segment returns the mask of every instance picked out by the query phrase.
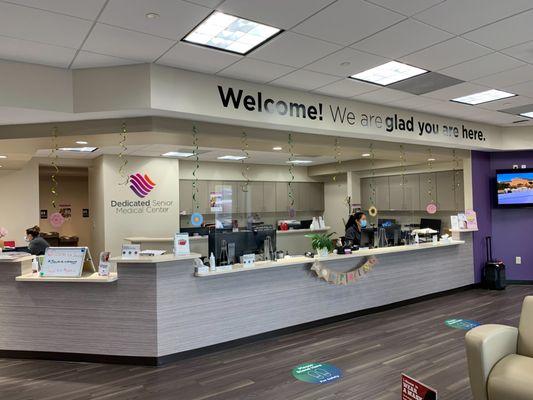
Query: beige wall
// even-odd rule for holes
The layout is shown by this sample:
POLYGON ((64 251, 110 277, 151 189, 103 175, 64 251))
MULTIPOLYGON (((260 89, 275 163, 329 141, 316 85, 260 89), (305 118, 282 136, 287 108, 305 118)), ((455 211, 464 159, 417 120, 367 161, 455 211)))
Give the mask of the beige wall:
POLYGON ((137 236, 158 237, 166 237, 171 236, 178 230, 179 218, 178 161, 173 159, 145 157, 128 157, 127 174, 137 173, 146 174, 157 184, 152 192, 142 199, 136 196, 128 186, 120 184, 122 179, 119 173, 121 162, 117 156, 103 156, 95 161, 95 165, 91 170, 89 182, 90 182, 91 203, 94 210, 93 233, 104 237, 103 242, 95 238, 93 248, 94 256, 104 249, 115 255, 119 254, 125 237, 137 236), (112 207, 112 201, 151 201, 150 206, 134 207, 112 207), (156 201, 163 201, 172 203, 163 212, 155 210, 161 207, 154 207, 156 201), (117 211, 121 208, 127 210, 142 211, 142 213, 122 213, 117 211))
POLYGON ((38 166, 37 162, 33 161, 20 170, 14 171, 0 171, 0 227, 4 227, 9 231, 9 235, 3 240, 15 240, 17 245, 23 246, 25 244, 22 239, 25 234, 25 229, 39 223, 39 191, 38 166))
POLYGON ((82 218, 82 209, 89 208, 88 179, 86 176, 62 176, 60 175, 56 178, 58 183, 58 196, 56 201, 57 209, 54 209, 52 205, 51 181, 49 176, 40 176, 39 183, 39 197, 40 209, 44 209, 48 210, 48 216, 59 210, 59 205, 64 204, 70 204, 72 211, 72 217, 66 221, 60 228, 53 228, 50 224, 48 220, 40 220, 41 231, 46 232, 54 231, 65 236, 79 236, 79 246, 90 246, 90 218, 82 218))
POLYGON ((324 184, 325 206, 324 217, 326 225, 331 227, 331 232, 336 232, 338 236, 343 236, 345 231, 343 220, 347 220, 349 216, 348 207, 346 203, 347 189, 347 184, 345 180, 338 179, 336 182, 330 180, 325 182, 324 184))

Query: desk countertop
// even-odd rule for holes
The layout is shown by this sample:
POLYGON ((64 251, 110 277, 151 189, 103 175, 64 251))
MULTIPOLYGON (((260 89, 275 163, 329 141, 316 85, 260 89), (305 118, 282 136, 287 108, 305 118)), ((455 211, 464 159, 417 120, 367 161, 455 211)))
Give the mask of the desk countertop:
POLYGON ((122 264, 152 264, 169 262, 184 261, 196 259, 202 257, 200 254, 192 253, 184 256, 174 256, 174 254, 166 254, 158 256, 142 256, 138 258, 133 259, 121 257, 114 257, 109 260, 115 262, 122 264))

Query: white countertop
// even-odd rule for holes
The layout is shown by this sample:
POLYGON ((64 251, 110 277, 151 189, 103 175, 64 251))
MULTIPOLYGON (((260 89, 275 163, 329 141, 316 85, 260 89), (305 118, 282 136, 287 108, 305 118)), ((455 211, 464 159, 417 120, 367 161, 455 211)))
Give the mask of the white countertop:
POLYGON ((33 260, 36 257, 28 253, 28 255, 15 257, 11 257, 9 256, 9 252, 5 253, 0 253, 0 263, 11 263, 29 261, 33 260))
POLYGON ((439 242, 434 246, 431 242, 416 245, 412 245, 389 247, 370 249, 363 249, 355 251, 352 254, 344 255, 331 254, 326 257, 314 258, 314 259, 302 256, 296 257, 291 257, 276 261, 266 261, 256 262, 253 267, 244 268, 241 264, 234 264, 231 270, 209 272, 202 274, 196 274, 197 277, 206 277, 224 275, 243 272, 299 265, 304 264, 310 264, 317 260, 321 262, 327 262, 340 261, 348 259, 386 254, 390 254, 414 251, 426 250, 430 249, 461 245, 465 243, 464 241, 452 240, 448 242, 439 242))
POLYGON ((112 273, 108 276, 101 276, 96 273, 85 273, 80 277, 51 277, 53 276, 45 277, 39 276, 39 273, 34 273, 18 276, 15 279, 16 281, 21 282, 52 282, 75 283, 109 283, 117 281, 118 278, 116 273, 112 273))
POLYGON ((168 262, 184 261, 196 259, 201 257, 201 255, 197 253, 190 253, 192 254, 181 256, 174 256, 174 254, 166 254, 158 256, 141 256, 135 259, 120 257, 112 257, 109 261, 116 262, 122 264, 152 264, 168 262))
POLYGON ((325 232, 331 229, 331 228, 327 226, 321 229, 290 229, 285 231, 281 230, 277 230, 277 235, 296 234, 308 234, 318 232, 325 232))

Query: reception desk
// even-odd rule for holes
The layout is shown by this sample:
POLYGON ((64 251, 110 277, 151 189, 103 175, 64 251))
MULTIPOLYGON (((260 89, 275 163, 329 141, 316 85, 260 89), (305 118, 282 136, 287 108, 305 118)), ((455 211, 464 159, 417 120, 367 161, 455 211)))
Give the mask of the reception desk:
POLYGON ((375 267, 360 280, 350 285, 334 285, 318 278, 310 268, 316 260, 303 257, 297 257, 245 269, 236 267, 233 273, 210 273, 197 277, 194 269, 199 253, 181 257, 167 255, 130 260, 121 258, 113 259, 117 266, 117 280, 107 284, 78 284, 71 282, 16 281, 28 267, 27 260, 19 262, 0 262, 0 356, 38 357, 148 364, 155 365, 180 357, 190 351, 330 318, 349 315, 369 309, 467 286, 474 284, 471 232, 460 240, 442 243, 358 251, 351 255, 332 255, 318 260, 327 267, 340 272, 345 271, 370 255, 378 258, 375 267))

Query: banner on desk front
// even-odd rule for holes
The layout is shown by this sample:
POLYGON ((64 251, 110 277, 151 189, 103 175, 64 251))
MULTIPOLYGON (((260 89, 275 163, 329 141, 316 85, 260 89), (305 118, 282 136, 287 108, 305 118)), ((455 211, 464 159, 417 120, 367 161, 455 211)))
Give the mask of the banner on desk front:
POLYGON ((437 391, 434 389, 402 373, 402 400, 437 400, 437 391))

